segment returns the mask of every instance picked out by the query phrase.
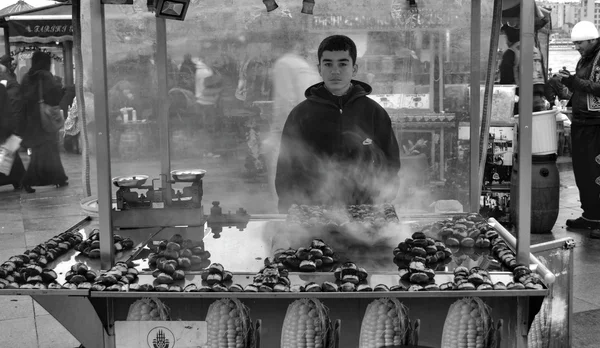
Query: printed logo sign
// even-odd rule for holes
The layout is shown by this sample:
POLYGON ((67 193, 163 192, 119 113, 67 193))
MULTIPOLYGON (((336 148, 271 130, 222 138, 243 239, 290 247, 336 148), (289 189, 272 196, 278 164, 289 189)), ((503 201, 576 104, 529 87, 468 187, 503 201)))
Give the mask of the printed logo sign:
POLYGON ((207 323, 204 321, 115 321, 115 348, 183 348, 204 346, 207 341, 207 323))
POLYGON ((175 337, 173 333, 168 329, 164 327, 154 327, 148 334, 147 339, 147 343, 149 348, 174 348, 175 341, 175 337))

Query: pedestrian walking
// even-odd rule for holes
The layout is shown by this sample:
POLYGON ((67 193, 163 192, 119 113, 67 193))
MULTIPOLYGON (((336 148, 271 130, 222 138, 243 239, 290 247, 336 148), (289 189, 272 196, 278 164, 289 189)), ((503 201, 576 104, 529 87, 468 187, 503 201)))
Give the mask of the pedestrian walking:
POLYGON ((563 84, 567 86, 572 93, 571 102, 573 115, 571 129, 573 170, 580 197, 581 205, 583 211, 582 216, 576 219, 570 219, 566 221, 567 227, 577 229, 592 229, 591 238, 600 238, 600 47, 599 32, 593 23, 586 21, 581 21, 574 26, 570 37, 581 56, 574 75, 563 69, 558 74, 563 84))
MULTIPOLYGON (((305 57, 305 43, 302 39, 294 40, 289 39, 285 40, 282 39, 277 43, 283 46, 284 51, 282 55, 275 61, 272 74, 273 84, 273 117, 270 124, 270 130, 269 135, 265 142, 265 147, 267 155, 267 168, 270 192, 274 200, 277 200, 277 195, 275 187, 275 178, 277 161, 282 133, 283 128, 288 116, 294 107, 306 99, 305 93, 307 89, 321 80, 315 64, 311 65, 305 57)), ((298 37, 302 37, 303 33, 298 33, 298 37)))
MULTIPOLYGON (((18 116, 20 102, 18 99, 18 94, 13 94, 15 86, 12 82, 10 73, 4 65, 0 65, 0 98, 0 147, 12 136, 17 134, 19 115, 18 116)), ((14 189, 18 191, 21 187, 21 182, 25 173, 25 169, 17 150, 15 151, 11 170, 7 175, 0 173, 0 186, 7 185, 13 185, 14 189)), ((18 89, 18 83, 16 88, 18 89)))
POLYGON ((63 96, 63 90, 50 71, 51 65, 51 57, 44 52, 36 51, 32 57, 32 66, 21 82, 21 93, 24 99, 23 112, 25 120, 25 126, 23 136, 26 146, 32 149, 31 159, 23 183, 24 189, 29 193, 36 192, 31 186, 38 186, 55 185, 60 188, 68 185, 68 179, 62 164, 59 151, 59 132, 49 132, 43 128, 40 109, 41 100, 51 106, 58 106, 63 96))

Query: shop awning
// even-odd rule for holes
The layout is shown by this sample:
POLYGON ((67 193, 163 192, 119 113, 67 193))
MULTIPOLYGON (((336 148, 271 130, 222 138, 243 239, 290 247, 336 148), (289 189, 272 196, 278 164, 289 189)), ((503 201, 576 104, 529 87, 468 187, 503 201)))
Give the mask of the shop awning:
POLYGON ((24 1, 20 0, 16 3, 8 6, 4 8, 0 9, 0 17, 3 16, 11 14, 18 13, 24 11, 31 10, 35 8, 24 1))
POLYGON ((72 10, 70 4, 58 4, 10 14, 0 18, 9 28, 9 38, 11 42, 40 43, 45 43, 69 41, 73 41, 72 10))

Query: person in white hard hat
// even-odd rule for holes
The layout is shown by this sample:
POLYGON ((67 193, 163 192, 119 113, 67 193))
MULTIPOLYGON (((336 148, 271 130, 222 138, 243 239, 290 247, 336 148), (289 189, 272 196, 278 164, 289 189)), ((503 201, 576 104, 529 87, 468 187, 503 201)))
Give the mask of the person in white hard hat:
POLYGON ((564 69, 557 74, 573 94, 570 101, 573 114, 571 130, 572 146, 572 159, 573 169, 583 211, 582 216, 576 219, 566 220, 567 227, 577 229, 592 229, 591 238, 600 238, 600 47, 599 32, 593 23, 586 21, 581 21, 574 26, 570 37, 581 56, 573 75, 564 69))

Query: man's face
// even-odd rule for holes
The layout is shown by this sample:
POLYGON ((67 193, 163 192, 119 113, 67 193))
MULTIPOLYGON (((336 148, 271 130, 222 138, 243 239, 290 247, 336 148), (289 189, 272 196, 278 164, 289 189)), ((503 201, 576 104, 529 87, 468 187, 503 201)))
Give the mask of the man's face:
POLYGON ((583 56, 586 56, 593 52, 595 45, 596 47, 597 39, 592 39, 594 40, 576 41, 573 42, 577 51, 583 56))
POLYGON ((355 76, 358 66, 352 62, 352 59, 348 51, 324 51, 318 66, 319 73, 322 78, 327 89, 334 95, 342 95, 347 91, 350 86, 351 79, 355 76))

